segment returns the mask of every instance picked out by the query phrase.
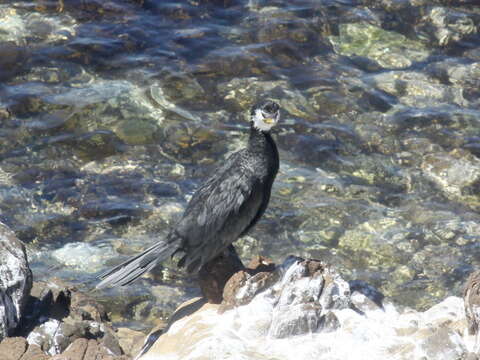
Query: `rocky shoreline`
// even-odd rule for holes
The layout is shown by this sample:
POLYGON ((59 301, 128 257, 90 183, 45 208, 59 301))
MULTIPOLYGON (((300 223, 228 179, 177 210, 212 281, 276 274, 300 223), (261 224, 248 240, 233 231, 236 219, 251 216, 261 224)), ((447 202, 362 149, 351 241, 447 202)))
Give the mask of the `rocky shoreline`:
POLYGON ((397 306, 387 299, 376 289, 362 281, 346 281, 330 266, 320 261, 290 256, 280 265, 276 266, 270 261, 261 257, 255 257, 246 268, 242 266, 235 254, 219 259, 202 273, 201 287, 206 297, 193 299, 180 306, 170 319, 168 325, 156 328, 147 336, 141 332, 126 328, 114 328, 109 321, 108 310, 87 294, 58 279, 45 282, 33 281, 24 246, 7 227, 2 224, 0 233, 1 279, 0 313, 3 317, 0 348, 3 360, 130 360, 136 357, 142 360, 171 359, 205 359, 212 354, 223 359, 290 359, 296 356, 329 360, 359 359, 368 355, 368 359, 479 359, 471 352, 474 339, 468 334, 463 299, 456 297, 450 297, 423 312, 397 306), (220 272, 229 276, 218 277, 220 272))
POLYGON ((5 225, 0 224, 0 276, 1 280, 0 295, 0 315, 2 316, 0 338, 0 352, 2 360, 45 360, 50 359, 101 360, 128 360, 138 351, 145 336, 143 333, 125 328, 115 329, 110 325, 106 309, 91 297, 59 279, 53 278, 47 282, 39 281, 32 281, 32 274, 29 267, 24 245, 5 225))

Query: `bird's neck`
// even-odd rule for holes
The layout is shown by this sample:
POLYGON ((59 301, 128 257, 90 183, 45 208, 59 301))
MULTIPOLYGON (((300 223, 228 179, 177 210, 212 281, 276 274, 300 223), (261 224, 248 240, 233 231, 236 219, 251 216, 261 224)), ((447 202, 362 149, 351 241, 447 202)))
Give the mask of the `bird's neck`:
POLYGON ((273 141, 269 133, 268 132, 264 132, 258 129, 253 126, 251 126, 248 147, 253 150, 260 150, 264 149, 269 146, 272 141, 273 141))
POLYGON ((271 186, 274 178, 279 168, 279 154, 275 143, 269 132, 264 132, 255 128, 252 126, 250 133, 249 141, 247 151, 254 156, 255 159, 262 162, 262 168, 267 172, 264 175, 271 177, 268 181, 269 186, 271 186))

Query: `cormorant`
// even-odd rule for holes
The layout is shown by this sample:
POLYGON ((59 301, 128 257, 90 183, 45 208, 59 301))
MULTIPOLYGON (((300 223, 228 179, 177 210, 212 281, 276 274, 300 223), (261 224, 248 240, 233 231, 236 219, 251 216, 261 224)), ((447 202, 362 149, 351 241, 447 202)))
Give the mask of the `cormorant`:
POLYGON ((247 233, 259 220, 268 206, 272 185, 279 168, 279 159, 276 145, 270 134, 270 129, 280 120, 279 104, 269 100, 252 107, 250 114, 250 133, 247 147, 232 154, 222 166, 218 167, 193 195, 186 208, 182 217, 167 235, 165 240, 161 240, 140 254, 113 268, 100 276, 101 281, 95 288, 129 284, 167 258, 179 254, 183 255, 178 263, 179 268, 185 266, 189 273, 196 273, 209 261, 221 254, 236 240, 247 233))

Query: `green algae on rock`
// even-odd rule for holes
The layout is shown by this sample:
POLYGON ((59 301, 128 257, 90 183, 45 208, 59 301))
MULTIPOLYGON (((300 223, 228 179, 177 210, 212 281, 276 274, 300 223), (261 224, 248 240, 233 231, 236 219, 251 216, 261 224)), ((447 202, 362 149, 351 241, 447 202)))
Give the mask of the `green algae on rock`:
POLYGON ((347 23, 339 25, 339 36, 330 36, 330 40, 336 51, 340 54, 348 56, 355 55, 364 56, 378 62, 382 67, 386 68, 401 69, 410 67, 415 62, 419 62, 424 60, 429 56, 429 52, 421 42, 408 39, 403 35, 392 31, 387 31, 376 26, 365 23, 347 23))

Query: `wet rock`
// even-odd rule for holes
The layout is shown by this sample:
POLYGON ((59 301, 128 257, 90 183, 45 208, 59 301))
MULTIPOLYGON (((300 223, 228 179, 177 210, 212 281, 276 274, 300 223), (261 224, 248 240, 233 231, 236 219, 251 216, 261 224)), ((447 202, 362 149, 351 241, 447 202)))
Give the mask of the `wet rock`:
POLYGON ((318 116, 308 100, 304 97, 300 91, 292 89, 291 85, 287 82, 282 80, 278 81, 262 81, 258 78, 254 77, 248 78, 235 78, 227 83, 218 84, 218 91, 227 103, 229 103, 239 110, 248 109, 260 99, 266 96, 279 103, 280 107, 287 112, 294 116, 314 121, 318 119, 318 116))
POLYGON ((461 354, 466 355, 467 351, 467 344, 463 338, 459 335, 464 331, 465 327, 464 313, 459 303, 460 298, 449 297, 442 302, 435 305, 423 313, 420 321, 421 327, 414 335, 415 339, 419 341, 420 347, 427 357, 443 360, 451 359, 453 357, 457 357, 461 354))
POLYGON ((357 261, 368 263, 371 266, 386 266, 407 261, 418 249, 415 245, 415 241, 408 241, 417 237, 416 230, 409 224, 395 217, 387 218, 373 219, 354 228, 346 231, 339 241, 339 248, 351 254, 355 253, 357 261))
POLYGON ((0 80, 4 81, 14 76, 16 73, 21 71, 24 65, 26 58, 27 53, 23 47, 13 44, 9 42, 0 42, 0 53, 2 53, 2 57, 0 59, 0 80))
POLYGON ((68 317, 74 320, 88 320, 98 322, 104 322, 108 319, 104 307, 96 302, 93 298, 81 292, 77 288, 68 285, 64 282, 54 278, 48 282, 43 282, 35 283, 35 287, 32 291, 32 295, 31 304, 34 309, 43 307, 47 310, 43 312, 43 316, 49 316, 54 319, 61 320, 68 317))
POLYGON ((384 30, 376 26, 364 23, 354 23, 350 24, 339 24, 339 36, 331 36, 330 39, 337 53, 348 56, 352 55, 359 56, 364 56, 376 62, 384 68, 397 69, 401 69, 409 67, 415 62, 419 62, 425 60, 429 54, 428 50, 419 42, 413 41, 398 33, 384 30))
POLYGON ((126 143, 130 145, 134 145, 151 143, 153 140, 153 136, 157 130, 156 124, 145 121, 140 121, 131 119, 133 120, 126 120, 118 124, 116 128, 116 132, 120 138, 126 143))
POLYGON ((240 270, 228 278, 222 289, 223 297, 221 312, 231 308, 249 303, 255 296, 257 294, 265 289, 278 280, 278 274, 274 272, 275 268, 275 264, 270 260, 256 255, 250 262, 247 267, 240 270))
POLYGON ((58 354, 63 352, 71 342, 77 338, 86 336, 87 334, 86 330, 79 327, 73 327, 68 324, 62 323, 55 319, 51 319, 34 328, 32 332, 28 335, 27 340, 30 344, 38 345, 44 352, 50 355, 58 354))
POLYGON ((75 340, 63 353, 52 357, 46 354, 36 345, 29 345, 24 338, 17 337, 4 339, 0 344, 0 349, 2 352, 1 359, 4 360, 130 360, 131 357, 124 355, 116 356, 102 346, 95 339, 86 339, 84 338, 75 340))
POLYGON ((201 63, 197 65, 194 71, 196 75, 204 77, 223 76, 227 77, 240 76, 253 76, 266 71, 266 66, 257 55, 250 52, 233 52, 221 50, 217 51, 212 51, 201 63))
MULTIPOLYGON (((50 278, 53 266, 57 275, 85 283, 103 258, 111 264, 162 235, 215 159, 237 147, 245 135, 238 127, 247 108, 261 96, 271 96, 283 102, 282 121, 275 136, 279 141, 282 166, 267 215, 252 234, 255 240, 239 240, 248 257, 259 252, 279 259, 296 248, 302 254, 333 261, 351 278, 360 276, 404 304, 424 309, 445 295, 457 293, 463 273, 478 265, 478 185, 476 181, 445 191, 445 173, 421 167, 456 161, 470 169, 476 166, 471 157, 449 155, 453 149, 463 149, 480 159, 478 132, 479 89, 478 8, 469 0, 352 0, 303 2, 297 7, 284 1, 238 1, 225 8, 220 1, 161 2, 157 1, 40 0, 33 2, 13 1, 0 5, 0 72, 6 73, 0 88, 0 206, 4 217, 22 240, 31 243, 31 263, 40 278, 50 278), (369 243, 364 252, 361 246, 363 233, 369 243), (383 227, 380 220, 386 218, 395 224, 383 227), (472 21, 478 32, 468 33, 472 21), (438 221, 428 220, 431 213, 438 215, 438 221)), ((106 292, 103 298, 117 321, 135 320, 138 327, 148 327, 155 318, 168 315, 193 286, 168 265, 134 285, 135 292, 106 292)))
POLYGON ((181 159, 188 159, 189 162, 209 164, 213 163, 215 156, 220 156, 226 153, 226 145, 219 135, 202 125, 197 125, 184 122, 174 122, 164 130, 164 136, 169 139, 164 148, 166 153, 174 158, 181 159))
POLYGON ((351 303, 354 308, 361 311, 365 313, 372 310, 383 309, 383 304, 385 297, 382 293, 372 286, 367 283, 363 281, 357 280, 349 281, 349 285, 351 294, 351 303))
POLYGON ((133 144, 139 144, 150 143, 159 130, 158 125, 163 121, 164 115, 162 110, 152 104, 145 95, 142 89, 125 80, 121 81, 105 80, 92 83, 82 83, 75 87, 47 87, 44 83, 34 82, 22 83, 9 89, 6 96, 13 114, 23 117, 36 117, 31 122, 41 123, 44 128, 46 122, 36 118, 41 114, 58 114, 62 121, 55 121, 55 126, 47 128, 53 134, 64 131, 69 131, 70 135, 64 135, 58 140, 70 144, 86 157, 97 160, 100 153, 104 157, 126 150, 122 143, 133 144))
POLYGON ((463 97, 472 104, 478 104, 480 81, 480 62, 460 63, 451 59, 447 60, 439 63, 434 63, 427 67, 426 71, 432 74, 441 81, 451 83, 453 86, 461 88, 463 93, 463 97))
POLYGON ((323 320, 323 325, 328 327, 328 323, 334 321, 335 316, 325 311, 334 308, 344 308, 349 306, 349 287, 337 274, 325 265, 317 261, 309 260, 302 262, 302 267, 291 266, 284 275, 282 280, 285 284, 272 315, 272 322, 268 335, 277 338, 283 338, 303 334, 311 333, 323 329, 318 329, 323 317, 329 317, 330 321, 323 320))
POLYGON ((150 279, 143 279, 130 287, 123 289, 114 289, 96 296, 101 304, 108 308, 109 319, 114 323, 120 324, 131 323, 135 324, 137 329, 148 329, 167 318, 171 315, 181 302, 186 300, 192 296, 196 296, 200 294, 197 288, 191 289, 193 285, 186 282, 175 273, 171 263, 170 267, 160 269, 149 276, 150 279), (185 289, 186 285, 190 287, 185 289))
POLYGON ((426 75, 418 72, 404 71, 399 72, 393 71, 391 72, 386 72, 374 75, 371 80, 375 87, 395 97, 403 104, 417 108, 424 108, 453 102, 459 105, 466 105, 461 89, 452 87, 442 84, 426 75))
POLYGON ((335 91, 331 91, 320 88, 310 88, 308 93, 311 93, 311 101, 313 106, 321 113, 329 115, 333 115, 345 113, 353 113, 360 110, 354 98, 350 97, 346 97, 345 94, 342 94, 342 89, 335 89, 335 91))
POLYGON ((18 45, 36 44, 39 42, 43 42, 47 43, 64 40, 76 34, 76 24, 74 20, 70 15, 63 13, 58 16, 43 16, 35 12, 31 12, 29 16, 25 16, 19 11, 13 7, 0 7, 0 40, 12 41, 18 45))
POLYGON ((50 252, 50 255, 57 261, 72 270, 90 273, 98 272, 104 268, 105 261, 116 256, 117 254, 110 246, 94 246, 88 243, 79 242, 77 243, 69 243, 64 246, 63 247, 50 252))
POLYGON ((398 357, 403 359, 420 357, 439 359, 463 358, 468 352, 465 340, 461 334, 465 326, 462 302, 459 298, 451 297, 424 312, 410 310, 400 311, 372 286, 360 281, 351 282, 352 288, 330 267, 318 261, 292 257, 274 271, 281 273, 279 280, 254 296, 249 303, 218 313, 219 306, 196 301, 186 304, 180 308, 163 334, 158 337, 158 332, 149 336, 140 360, 152 360, 162 357, 174 359, 202 359, 213 353, 217 356, 227 356, 235 352, 235 359, 261 359, 266 356, 278 359, 290 359, 297 356, 305 358, 313 354, 319 359, 357 359, 360 354, 368 354, 369 358, 375 360, 398 357), (355 354, 350 351, 354 346, 355 354))
POLYGON ((446 195, 455 198, 461 198, 474 204, 478 202, 478 189, 480 182, 480 160, 468 152, 461 150, 454 150, 449 153, 437 153, 426 155, 423 160, 422 169, 428 177, 434 181, 446 195))
POLYGON ((302 305, 292 306, 288 308, 279 308, 279 314, 275 314, 270 330, 269 335, 275 338, 286 338, 293 335, 299 335, 314 332, 318 327, 320 323, 322 306, 314 305, 300 304, 302 305))
MULTIPOLYGON (((331 51, 331 47, 321 36, 320 38, 309 20, 296 16, 295 13, 274 5, 275 6, 265 6, 254 12, 250 12, 243 20, 241 25, 246 30, 241 33, 228 34, 237 41, 244 43, 262 43, 261 47, 249 49, 249 53, 266 55, 273 59, 277 65, 284 67, 288 67, 297 65, 301 63, 306 56, 298 56, 301 53, 307 56, 317 54, 321 52, 331 51)), ((257 73, 262 73, 264 69, 262 67, 257 73)))
POLYGON ((231 245, 223 254, 205 264, 199 271, 199 283, 204 297, 211 303, 217 304, 222 302, 223 298, 223 293, 225 285, 230 278, 236 273, 244 268, 244 267, 233 246, 231 245))
POLYGON ((5 224, 0 223, 0 323, 0 340, 9 335, 17 328, 24 315, 24 311, 32 285, 32 274, 28 264, 24 245, 5 224))
POLYGON ((91 339, 95 344, 95 350, 89 351, 112 355, 119 355, 123 353, 113 330, 107 321, 105 309, 92 298, 58 280, 56 282, 42 283, 36 283, 32 291, 32 295, 28 305, 28 320, 23 325, 22 330, 25 334, 30 347, 35 344, 45 353, 53 356, 64 352, 71 344, 80 339, 91 339))
POLYGON ((22 337, 13 337, 11 338, 6 338, 0 342, 0 354, 2 360, 50 360, 50 356, 44 353, 39 346, 35 345, 29 345, 26 339, 22 337))
POLYGON ((178 104, 191 104, 193 108, 197 107, 202 103, 206 103, 208 96, 203 88, 194 76, 180 71, 165 71, 157 76, 161 79, 157 84, 153 84, 150 88, 150 94, 155 101, 166 110, 174 112, 191 120, 198 120, 198 117, 192 115, 184 108, 180 108, 178 104))
POLYGON ((430 41, 434 41, 439 46, 447 46, 460 41, 465 38, 477 32, 476 21, 478 24, 478 15, 471 14, 460 11, 456 11, 450 8, 435 6, 428 10, 426 15, 421 20, 416 30, 427 36, 430 41))

